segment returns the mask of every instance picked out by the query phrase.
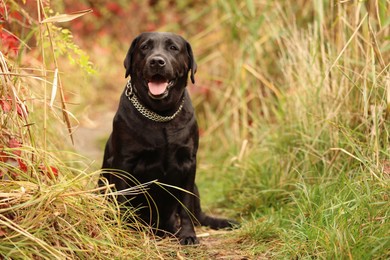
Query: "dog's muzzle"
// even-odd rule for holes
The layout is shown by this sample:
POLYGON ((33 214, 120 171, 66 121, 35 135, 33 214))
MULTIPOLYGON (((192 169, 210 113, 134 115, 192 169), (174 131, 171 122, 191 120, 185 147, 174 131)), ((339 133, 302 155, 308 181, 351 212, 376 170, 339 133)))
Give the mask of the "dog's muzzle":
POLYGON ((153 99, 160 100, 165 98, 168 96, 170 88, 174 85, 176 81, 174 80, 168 80, 163 77, 164 76, 162 76, 158 75, 154 76, 149 80, 147 80, 148 91, 148 95, 153 99))

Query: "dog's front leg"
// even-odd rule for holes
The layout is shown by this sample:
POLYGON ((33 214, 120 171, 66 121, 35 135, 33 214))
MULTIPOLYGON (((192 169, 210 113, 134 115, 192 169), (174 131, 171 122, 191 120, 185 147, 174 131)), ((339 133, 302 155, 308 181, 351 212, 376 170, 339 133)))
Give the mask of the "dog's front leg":
POLYGON ((178 233, 178 237, 182 245, 189 245, 198 244, 199 242, 196 236, 193 219, 192 212, 194 212, 193 206, 194 204, 194 195, 191 193, 194 189, 195 175, 196 167, 194 166, 190 175, 190 177, 185 188, 185 190, 190 192, 184 192, 181 203, 183 203, 179 206, 180 228, 178 233))
POLYGON ((199 242, 196 236, 195 230, 194 228, 194 224, 190 215, 191 214, 191 210, 186 207, 192 203, 191 200, 193 199, 191 194, 186 193, 184 196, 183 201, 184 206, 180 206, 179 214, 181 227, 178 233, 178 237, 180 241, 180 244, 185 245, 189 245, 198 244, 199 242))

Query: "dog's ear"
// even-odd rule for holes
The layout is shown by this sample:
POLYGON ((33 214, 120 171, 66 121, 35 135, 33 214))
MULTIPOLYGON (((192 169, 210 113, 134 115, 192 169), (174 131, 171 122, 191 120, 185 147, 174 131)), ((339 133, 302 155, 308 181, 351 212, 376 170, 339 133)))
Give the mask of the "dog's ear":
POLYGON ((136 46, 139 40, 140 36, 139 36, 135 38, 131 44, 131 45, 128 51, 124 61, 124 66, 126 70, 125 77, 126 78, 130 75, 132 70, 132 65, 131 67, 133 57, 132 57, 134 53, 135 49, 136 46))
POLYGON ((190 62, 191 76, 191 81, 194 85, 195 81, 194 74, 196 73, 197 69, 197 65, 195 61, 195 60, 191 46, 187 41, 186 43, 187 50, 189 57, 190 62))

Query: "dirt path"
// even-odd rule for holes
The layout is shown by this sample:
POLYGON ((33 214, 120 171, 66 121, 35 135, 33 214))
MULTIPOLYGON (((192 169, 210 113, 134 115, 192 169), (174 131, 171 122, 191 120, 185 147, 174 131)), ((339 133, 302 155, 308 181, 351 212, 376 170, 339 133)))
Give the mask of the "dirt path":
POLYGON ((102 157, 103 159, 104 140, 107 139, 112 129, 112 122, 115 112, 113 111, 107 111, 107 112, 95 114, 93 117, 84 116, 84 117, 80 119, 80 125, 74 133, 75 148, 77 152, 86 157, 94 161, 94 165, 101 165, 102 157))
POLYGON ((207 256, 211 258, 208 259, 218 259, 241 260, 254 259, 245 254, 245 253, 240 247, 239 241, 233 236, 234 231, 219 231, 207 229, 202 227, 201 229, 197 229, 197 234, 200 239, 200 250, 205 251, 207 256))

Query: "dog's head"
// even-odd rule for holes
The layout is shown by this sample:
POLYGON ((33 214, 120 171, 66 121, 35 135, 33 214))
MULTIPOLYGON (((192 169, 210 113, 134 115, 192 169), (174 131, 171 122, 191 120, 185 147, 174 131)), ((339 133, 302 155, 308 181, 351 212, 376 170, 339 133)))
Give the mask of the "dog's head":
POLYGON ((136 89, 138 97, 148 106, 157 111, 169 110, 170 107, 178 103, 183 95, 189 72, 192 83, 195 82, 194 76, 197 67, 190 44, 180 36, 172 33, 154 32, 143 33, 134 39, 129 49, 125 59, 124 64, 126 71, 125 77, 131 76, 131 80, 136 89))

